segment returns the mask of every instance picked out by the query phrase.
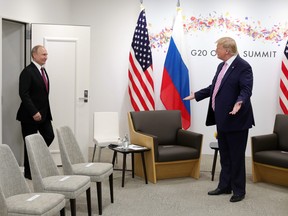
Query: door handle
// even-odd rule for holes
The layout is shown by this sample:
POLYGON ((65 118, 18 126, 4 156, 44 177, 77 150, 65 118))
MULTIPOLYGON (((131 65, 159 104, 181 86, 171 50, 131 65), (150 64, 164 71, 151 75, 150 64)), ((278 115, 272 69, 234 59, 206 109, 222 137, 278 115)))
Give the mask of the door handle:
POLYGON ((84 90, 84 97, 79 97, 79 101, 80 99, 82 101, 83 99, 84 103, 87 103, 88 101, 88 90, 84 90))

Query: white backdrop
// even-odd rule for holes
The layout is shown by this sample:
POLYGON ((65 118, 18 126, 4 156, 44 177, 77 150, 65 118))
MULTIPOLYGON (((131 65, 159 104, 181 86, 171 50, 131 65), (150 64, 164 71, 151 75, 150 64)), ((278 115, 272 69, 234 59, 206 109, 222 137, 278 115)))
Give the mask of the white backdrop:
MULTIPOLYGON (((250 131, 250 136, 272 132, 275 115, 277 113, 281 113, 278 102, 279 80, 281 62, 285 45, 287 41, 287 14, 285 11, 288 5, 286 1, 278 1, 276 5, 274 1, 265 1, 265 3, 258 1, 243 1, 229 4, 230 1, 203 1, 199 2, 193 1, 183 0, 180 1, 183 14, 187 29, 186 35, 187 53, 189 57, 190 85, 191 91, 196 91, 210 84, 220 61, 215 55, 215 41, 222 36, 229 36, 234 38, 238 45, 239 54, 250 63, 253 69, 254 77, 254 84, 252 100, 256 124, 250 131)), ((174 15, 176 15, 176 1, 160 1, 154 2, 146 0, 144 4, 149 25, 149 33, 152 38, 152 45, 157 45, 152 49, 153 59, 157 109, 164 109, 159 97, 163 68, 167 47, 170 41, 159 38, 160 33, 168 35, 171 30, 174 15)), ((215 141, 214 135, 215 127, 206 127, 205 123, 208 104, 208 99, 198 103, 195 101, 191 101, 191 106, 192 124, 189 130, 204 133, 203 153, 210 152, 208 145, 210 141, 215 141)), ((251 155, 250 138, 247 148, 247 155, 251 155)))
MULTIPOLYGON (((215 49, 215 41, 220 37, 227 35, 234 37, 238 43, 240 55, 252 65, 254 73, 254 86, 252 100, 256 122, 256 126, 250 130, 250 136, 272 132, 275 114, 280 112, 278 102, 278 91, 281 59, 285 44, 288 38, 284 38, 281 32, 288 30, 287 17, 288 0, 244 0, 240 1, 222 0, 217 1, 213 0, 198 1, 194 0, 180 0, 185 18, 189 20, 193 17, 197 20, 218 20, 221 15, 233 24, 246 24, 251 26, 248 32, 256 31, 261 34, 275 27, 275 32, 271 34, 268 40, 245 34, 245 30, 233 31, 213 25, 208 29, 197 29, 191 30, 186 34, 187 42, 187 51, 189 55, 190 84, 191 90, 195 91, 209 84, 215 72, 216 67, 220 61, 214 56, 192 56, 190 53, 192 49, 209 51, 215 49), (272 52, 276 51, 275 56, 269 57, 244 57, 244 51, 257 51, 272 52), (277 42, 275 38, 282 40, 277 42)), ((122 136, 128 132, 127 113, 131 108, 127 91, 128 79, 128 56, 133 34, 140 9, 140 0, 64 0, 60 1, 52 0, 45 2, 34 0, 25 1, 19 0, 0 0, 0 16, 21 21, 40 23, 71 24, 87 25, 91 26, 91 55, 90 112, 90 139, 92 144, 92 119, 94 111, 118 111, 120 115, 120 128, 122 136)), ((149 26, 149 32, 152 37, 171 28, 176 9, 177 0, 143 0, 149 26)), ((204 134, 204 139, 202 153, 207 154, 213 153, 209 148, 209 142, 214 141, 215 127, 206 127, 205 122, 208 100, 200 102, 191 101, 192 119, 192 125, 190 129, 204 134)), ((156 97, 156 104, 158 108, 162 107, 159 97, 164 61, 169 38, 165 42, 162 47, 152 48, 156 97)), ((250 145, 247 145, 247 155, 250 155, 250 145)))
MULTIPOLYGON (((128 56, 135 27, 140 10, 140 0, 87 0, 83 1, 77 0, 72 0, 72 24, 91 25, 91 65, 90 114, 91 118, 90 127, 90 137, 92 141, 92 112, 97 111, 118 111, 120 115, 120 132, 122 136, 128 132, 127 113, 132 110, 127 92, 128 80, 128 56)), ((192 56, 190 53, 192 49, 201 50, 213 50, 215 46, 215 41, 220 37, 227 35, 234 37, 238 43, 240 55, 252 64, 254 72, 254 87, 252 99, 254 110, 256 125, 250 132, 250 136, 272 132, 275 114, 280 112, 278 104, 278 89, 281 55, 284 49, 284 45, 287 39, 282 37, 283 41, 278 42, 271 40, 256 39, 246 34, 244 30, 237 32, 219 28, 213 25, 209 30, 195 29, 187 32, 187 50, 189 58, 190 82, 191 90, 195 91, 209 84, 220 61, 216 57, 208 56, 192 56), (277 51, 274 58, 250 58, 242 56, 245 50, 256 51, 277 51)), ((278 0, 277 4, 272 0, 245 0, 239 1, 221 0, 217 1, 213 0, 198 1, 194 0, 181 0, 180 3, 187 21, 194 17, 199 20, 209 20, 213 17, 217 20, 221 15, 236 24, 237 22, 249 25, 258 32, 266 29, 270 30, 275 26, 280 28, 277 34, 287 28, 287 14, 285 10, 288 6, 288 0, 278 0)), ((149 27, 149 33, 152 38, 172 27, 173 19, 176 14, 176 6, 177 0, 142 0, 145 8, 149 27)), ((206 127, 205 122, 208 100, 197 103, 191 101, 192 121, 191 130, 204 134, 202 154, 213 154, 209 147, 209 142, 215 141, 213 135, 216 127, 206 127)), ((159 97, 164 61, 169 40, 166 36, 166 43, 161 47, 152 48, 156 105, 158 109, 163 108, 159 97)), ((250 155, 250 143, 247 147, 247 155, 250 155)))

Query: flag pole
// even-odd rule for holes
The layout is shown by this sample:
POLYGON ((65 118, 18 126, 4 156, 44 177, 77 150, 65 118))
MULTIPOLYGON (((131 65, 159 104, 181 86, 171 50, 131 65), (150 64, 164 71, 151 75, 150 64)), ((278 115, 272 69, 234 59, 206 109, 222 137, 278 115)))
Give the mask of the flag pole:
POLYGON ((180 2, 180 0, 177 1, 176 10, 177 12, 181 11, 180 2))
POLYGON ((140 0, 140 4, 141 12, 144 8, 143 3, 143 0, 140 0))

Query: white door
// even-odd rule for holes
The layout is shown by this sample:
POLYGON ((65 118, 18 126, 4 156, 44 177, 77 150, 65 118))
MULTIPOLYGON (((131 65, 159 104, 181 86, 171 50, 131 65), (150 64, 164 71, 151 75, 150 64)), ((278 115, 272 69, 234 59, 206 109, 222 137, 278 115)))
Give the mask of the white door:
POLYGON ((45 66, 50 80, 50 93, 49 97, 53 120, 52 122, 55 134, 55 138, 50 148, 52 154, 58 166, 61 164, 60 153, 58 145, 56 129, 61 126, 65 125, 70 126, 74 133, 86 160, 88 157, 89 131, 89 100, 88 98, 84 100, 84 91, 87 95, 89 91, 90 59, 90 27, 86 26, 67 26, 59 25, 37 24, 32 24, 31 29, 31 48, 39 44, 44 45, 48 53, 48 59, 45 66))

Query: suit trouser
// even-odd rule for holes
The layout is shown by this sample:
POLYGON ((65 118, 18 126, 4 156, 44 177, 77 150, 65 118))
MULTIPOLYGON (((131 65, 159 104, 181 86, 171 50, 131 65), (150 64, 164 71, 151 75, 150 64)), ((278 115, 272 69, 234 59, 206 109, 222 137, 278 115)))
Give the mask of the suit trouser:
POLYGON ((247 130, 228 132, 218 131, 217 137, 219 146, 220 160, 221 167, 220 178, 218 188, 223 189, 228 189, 228 190, 232 189, 234 195, 245 195, 246 191, 246 181, 245 158, 245 153, 247 144, 248 132, 248 128, 247 130))
POLYGON ((48 147, 49 147, 52 142, 53 141, 55 136, 54 133, 52 125, 50 120, 46 120, 46 121, 39 123, 25 123, 21 122, 22 134, 24 142, 24 169, 25 175, 31 175, 28 156, 26 146, 25 137, 29 135, 34 134, 39 132, 41 134, 45 141, 48 147))

